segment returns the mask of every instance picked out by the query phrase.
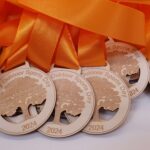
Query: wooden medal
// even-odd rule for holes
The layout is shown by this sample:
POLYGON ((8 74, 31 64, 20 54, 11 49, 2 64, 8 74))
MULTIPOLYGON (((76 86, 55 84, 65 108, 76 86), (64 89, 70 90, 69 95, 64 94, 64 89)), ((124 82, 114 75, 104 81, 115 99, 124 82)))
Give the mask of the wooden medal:
POLYGON ((146 87, 148 83, 149 77, 149 67, 146 59, 141 52, 134 47, 130 45, 125 43, 119 42, 108 41, 107 43, 106 41, 107 55, 107 59, 110 66, 110 70, 112 71, 123 79, 127 86, 128 86, 130 95, 132 99, 138 96, 143 92, 146 87))
POLYGON ((128 113, 131 101, 130 100, 127 87, 123 81, 120 78, 110 71, 103 69, 98 68, 100 69, 87 69, 82 71, 82 75, 87 79, 93 88, 95 95, 96 104, 93 116, 91 120, 88 124, 84 129, 83 132, 85 132, 91 134, 102 134, 107 133, 114 130, 120 126, 124 121, 128 113), (111 118, 107 118, 110 116, 107 116, 107 115, 111 113, 111 118), (104 114, 106 115, 104 118, 103 115, 104 114))
POLYGON ((56 95, 55 88, 53 83, 48 76, 48 75, 41 71, 36 69, 31 68, 19 67, 18 69, 14 69, 5 73, 0 74, 0 112, 1 116, 0 117, 0 130, 3 132, 7 134, 15 135, 19 135, 26 134, 35 130, 41 126, 48 119, 52 112, 54 108, 56 99, 56 95), (43 106, 41 110, 37 108, 42 105, 43 106))
POLYGON ((55 85, 56 89, 56 104, 54 112, 54 114, 44 126, 40 128, 39 132, 40 132, 45 135, 52 137, 65 137, 70 136, 82 130, 87 124, 91 118, 94 111, 95 104, 95 100, 93 91, 89 83, 80 75, 79 74, 72 71, 66 70, 53 70, 55 71, 51 71, 50 75, 55 85), (67 118, 66 119, 65 114, 68 114, 77 118, 74 122, 69 122, 67 118))

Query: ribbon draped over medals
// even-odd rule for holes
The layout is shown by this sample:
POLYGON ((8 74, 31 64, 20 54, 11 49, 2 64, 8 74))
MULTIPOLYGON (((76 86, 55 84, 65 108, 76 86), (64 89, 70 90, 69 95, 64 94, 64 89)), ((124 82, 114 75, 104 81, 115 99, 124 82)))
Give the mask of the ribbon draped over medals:
POLYGON ((61 67, 77 69, 81 66, 101 66, 105 64, 105 39, 109 36, 115 39, 135 45, 142 50, 147 49, 144 51, 146 57, 150 59, 150 2, 146 1, 138 0, 94 0, 90 1, 84 0, 81 1, 77 0, 25 0, 0 0, 0 44, 1 48, 0 57, 0 69, 6 71, 22 64, 27 60, 32 64, 46 72, 50 70, 51 66, 54 64, 61 67))

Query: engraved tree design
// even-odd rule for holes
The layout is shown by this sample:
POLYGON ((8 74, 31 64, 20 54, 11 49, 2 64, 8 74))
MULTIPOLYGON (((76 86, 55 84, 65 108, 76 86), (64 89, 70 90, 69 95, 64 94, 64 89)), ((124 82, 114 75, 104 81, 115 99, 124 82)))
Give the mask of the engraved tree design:
POLYGON ((73 82, 66 79, 59 79, 54 81, 56 87, 57 93, 57 98, 55 110, 55 114, 53 122, 56 124, 59 124, 60 122, 61 113, 65 111, 68 115, 69 114, 73 116, 75 116, 80 115, 85 105, 84 104, 83 98, 84 98, 81 94, 82 90, 73 82))
POLYGON ((28 109, 30 105, 36 106, 34 105, 42 104, 46 98, 46 92, 45 88, 42 87, 42 85, 38 84, 38 81, 39 80, 28 77, 22 77, 15 79, 8 84, 0 94, 0 113, 3 117, 4 115, 9 116, 13 116, 16 112, 18 108, 21 108, 23 114, 25 119, 26 120, 30 118, 31 118, 30 114, 28 109))
POLYGON ((105 108, 103 109, 113 111, 119 108, 119 105, 121 101, 119 95, 119 94, 115 89, 115 87, 111 82, 104 78, 103 79, 96 77, 91 77, 89 78, 88 79, 88 80, 91 84, 94 89, 95 94, 96 98, 96 105, 93 116, 93 121, 98 121, 100 120, 100 116, 99 111, 101 108, 105 108))
POLYGON ((129 54, 125 52, 121 52, 113 51, 115 52, 108 53, 108 61, 110 64, 111 70, 116 73, 121 77, 122 77, 122 78, 127 85, 130 86, 129 82, 127 78, 127 75, 131 76, 132 75, 139 73, 139 68, 137 60, 134 58, 132 54, 129 54))

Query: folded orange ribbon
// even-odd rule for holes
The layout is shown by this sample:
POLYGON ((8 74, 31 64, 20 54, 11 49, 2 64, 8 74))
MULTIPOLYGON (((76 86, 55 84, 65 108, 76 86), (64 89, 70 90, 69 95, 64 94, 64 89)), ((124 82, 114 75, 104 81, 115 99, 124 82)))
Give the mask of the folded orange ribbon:
MULTIPOLYGON (((112 2, 108 0, 103 1, 103 0, 98 1, 96 0, 90 1, 88 4, 86 0, 78 1, 80 0, 57 0, 53 1, 39 0, 8 0, 6 1, 18 6, 16 10, 23 9, 30 11, 31 12, 24 12, 21 16, 19 26, 15 25, 10 28, 8 25, 8 29, 10 29, 11 37, 7 38, 3 41, 0 39, 1 46, 9 46, 4 48, 0 57, 0 65, 5 71, 23 63, 27 59, 33 64, 37 66, 45 71, 48 71, 53 63, 59 66, 70 68, 79 68, 79 61, 82 66, 88 65, 97 66, 105 64, 103 39, 99 35, 111 36, 116 39, 131 43, 140 46, 145 46, 145 40, 144 16, 141 12, 123 5, 112 2), (85 31, 80 33, 79 42, 75 36, 78 34, 78 29, 72 30, 65 25, 65 27, 61 21, 62 21, 83 29, 89 31, 96 33, 97 34, 93 34, 85 31), (75 51, 78 47, 79 60, 78 63, 77 57, 75 51), (91 62, 88 60, 91 56, 93 57, 91 62), (41 15, 37 15, 37 13, 41 13, 41 15), (61 20, 57 22, 55 19, 61 20), (102 41, 99 43, 100 39, 102 41)), ((9 17, 9 13, 4 9, 7 9, 3 0, 3 4, 2 8, 6 11, 6 15, 2 16, 1 22, 4 22, 9 17)), ((2 26, 2 28, 6 30, 7 26, 2 26)), ((0 38, 4 36, 0 32, 0 38)))
POLYGON ((19 65, 24 62, 25 62, 26 57, 25 54, 27 53, 25 48, 23 52, 22 50, 22 46, 23 47, 27 44, 29 36, 31 32, 32 27, 34 23, 35 16, 31 14, 24 12, 21 17, 20 20, 19 26, 16 26, 17 30, 17 32, 14 40, 12 45, 9 46, 5 48, 4 47, 2 53, 0 57, 0 65, 3 65, 3 69, 6 70, 7 70, 16 66, 16 64, 19 65), (16 59, 16 57, 18 58, 20 59, 16 59))
POLYGON ((105 51, 106 53, 105 44, 105 37, 85 31, 81 30, 79 35, 78 46, 78 57, 80 65, 80 66, 85 67, 91 67, 104 66, 106 64, 105 57, 105 51), (102 61, 99 61, 100 60, 102 61))
POLYGON ((70 31, 69 30, 68 25, 65 25, 63 31, 57 48, 55 54, 54 60, 54 64, 57 66, 66 68, 79 69, 79 64, 77 54, 74 43, 73 42, 70 31))
POLYGON ((3 49, 3 53, 1 55, 1 64, 5 64, 3 66, 3 70, 8 70, 17 66, 25 62, 25 60, 29 60, 31 64, 35 65, 45 71, 49 71, 53 63, 58 66, 77 69, 79 68, 79 63, 78 65, 77 57, 75 53, 75 49, 71 39, 71 36, 67 27, 63 28, 64 24, 60 22, 50 18, 46 16, 33 14, 34 13, 24 12, 21 17, 19 25, 17 31, 15 39, 12 45, 7 47, 3 49))

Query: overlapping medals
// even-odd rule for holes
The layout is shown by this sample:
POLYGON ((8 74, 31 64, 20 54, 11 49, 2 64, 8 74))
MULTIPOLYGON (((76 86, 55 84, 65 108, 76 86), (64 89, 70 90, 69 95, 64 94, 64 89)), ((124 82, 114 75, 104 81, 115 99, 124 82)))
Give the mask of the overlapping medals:
MULTIPOLYGON (((91 120, 84 129, 83 132, 91 134, 100 134, 107 133, 119 127, 124 121, 129 111, 130 103, 131 102, 129 96, 127 87, 123 81, 112 72, 105 69, 95 68, 97 69, 91 68, 85 68, 87 69, 83 69, 82 73, 83 77, 87 79, 87 80, 91 85, 94 91, 95 95, 95 103, 96 101, 94 112, 92 117, 91 120), (111 114, 108 116, 103 116, 106 110, 107 111, 111 114)), ((72 121, 74 118, 70 116, 68 116, 72 121)))
POLYGON ((0 131, 12 135, 17 135, 26 134, 36 130, 45 135, 51 137, 67 137, 75 134, 81 131, 90 134, 102 134, 111 132, 120 126, 125 120, 129 112, 131 100, 141 94, 147 85, 149 78, 149 69, 147 61, 142 54, 133 47, 127 44, 119 42, 114 42, 113 40, 106 42, 108 67, 93 67, 81 68, 81 71, 72 71, 68 69, 53 69, 47 74, 39 70, 29 66, 19 67, 5 73, 0 73, 0 131))

